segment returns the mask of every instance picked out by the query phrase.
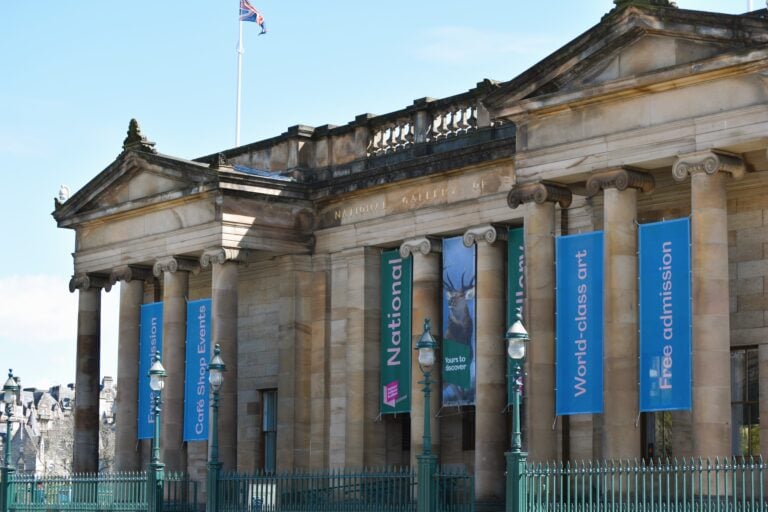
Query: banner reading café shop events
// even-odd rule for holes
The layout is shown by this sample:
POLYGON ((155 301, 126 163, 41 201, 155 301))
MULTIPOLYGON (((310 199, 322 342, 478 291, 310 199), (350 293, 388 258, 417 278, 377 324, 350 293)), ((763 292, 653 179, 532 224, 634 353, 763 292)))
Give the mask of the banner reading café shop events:
POLYGON ((149 370, 153 362, 156 352, 162 354, 163 302, 154 303, 141 305, 140 314, 139 368, 138 383, 138 426, 137 439, 149 439, 153 438, 154 414, 153 408, 154 394, 149 387, 149 370))
POLYGON ((411 341, 412 261, 410 257, 402 259, 398 250, 384 251, 381 257, 381 369, 380 373, 381 389, 380 414, 405 413, 410 412, 411 402, 410 398, 411 378, 411 341))
POLYGON ((556 415, 602 413, 603 406, 603 233, 599 231, 584 234, 561 236, 556 239, 556 409, 556 415))
POLYGON ((639 225, 639 267, 641 278, 639 284, 640 350, 640 411, 687 410, 691 408, 692 383, 691 378, 691 287, 690 228, 688 218, 639 225))
POLYGON ((208 374, 208 366, 210 355, 211 298, 192 301, 187 302, 185 386, 184 417, 184 441, 200 441, 208 439, 209 385, 208 374))

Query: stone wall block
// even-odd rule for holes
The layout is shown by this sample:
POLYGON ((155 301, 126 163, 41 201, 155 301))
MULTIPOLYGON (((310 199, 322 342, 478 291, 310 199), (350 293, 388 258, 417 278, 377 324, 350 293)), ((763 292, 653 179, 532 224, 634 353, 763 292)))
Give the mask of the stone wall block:
POLYGON ((768 260, 758 260, 756 261, 747 261, 738 263, 737 270, 737 275, 739 279, 744 279, 757 278, 761 279, 768 275, 768 260))
POLYGON ((728 229, 733 230, 737 230, 747 228, 758 227, 764 225, 763 216, 763 210, 757 209, 756 210, 742 211, 728 214, 728 229))

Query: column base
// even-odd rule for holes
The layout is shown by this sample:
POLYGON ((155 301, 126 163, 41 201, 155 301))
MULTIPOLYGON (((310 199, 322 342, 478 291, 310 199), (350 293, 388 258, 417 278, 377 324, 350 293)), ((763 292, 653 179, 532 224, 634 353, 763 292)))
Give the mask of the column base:
POLYGON ((505 453, 507 469, 506 474, 506 512, 524 512, 526 509, 526 498, 527 500, 525 481, 524 477, 527 463, 527 452, 513 451, 505 453))
POLYGON ((431 512, 435 510, 436 497, 437 495, 434 477, 437 466, 437 456, 431 455, 417 455, 418 464, 417 477, 418 488, 417 499, 417 512, 431 512))

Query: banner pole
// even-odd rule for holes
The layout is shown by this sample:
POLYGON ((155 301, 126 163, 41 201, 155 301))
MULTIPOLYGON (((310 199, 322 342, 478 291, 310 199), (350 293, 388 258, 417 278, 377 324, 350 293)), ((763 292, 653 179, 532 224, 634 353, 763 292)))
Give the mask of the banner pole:
POLYGON ((237 82, 236 105, 236 122, 235 145, 237 148, 240 144, 240 118, 241 96, 242 61, 242 57, 244 50, 242 42, 243 34, 243 23, 238 14, 238 19, 239 33, 237 51, 238 58, 237 59, 237 82))

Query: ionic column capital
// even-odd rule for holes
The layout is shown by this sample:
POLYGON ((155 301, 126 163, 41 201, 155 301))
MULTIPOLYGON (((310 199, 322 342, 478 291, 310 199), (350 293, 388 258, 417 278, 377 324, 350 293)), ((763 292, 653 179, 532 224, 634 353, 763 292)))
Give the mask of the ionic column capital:
POLYGON ((418 254, 427 255, 433 252, 441 252, 442 248, 440 240, 426 237, 418 237, 413 239, 405 240, 401 245, 399 251, 401 257, 406 258, 413 254, 420 253, 418 254))
POLYGON ((246 261, 247 256, 247 252, 241 249, 225 248, 211 248, 204 251, 200 258, 200 266, 203 268, 207 268, 213 264, 222 264, 228 261, 231 261, 241 263, 246 261))
POLYGON ((710 150, 698 152, 679 156, 673 166, 672 171, 673 178, 677 181, 683 181, 690 175, 703 172, 710 175, 714 175, 718 172, 724 172, 729 173, 736 179, 742 178, 746 171, 746 166, 743 159, 740 156, 720 151, 710 150))
POLYGON ((648 173, 624 167, 613 169, 598 172, 591 175, 586 184, 587 194, 591 197, 608 188, 614 188, 620 191, 630 188, 639 190, 645 193, 651 192, 655 186, 655 181, 652 175, 648 173))
POLYGON ((475 244, 482 242, 489 244, 493 244, 499 239, 504 239, 504 233, 499 233, 497 229, 492 225, 488 224, 486 225, 477 226, 467 229, 463 235, 463 243, 465 247, 470 247, 475 244))
POLYGON ((88 273, 80 273, 72 276, 69 283, 69 289, 72 294, 75 290, 84 291, 94 289, 106 288, 109 284, 108 276, 102 274, 88 273))
POLYGON ((168 257, 158 259, 153 266, 153 275, 159 278, 162 277, 163 273, 168 272, 173 273, 179 271, 185 271, 195 273, 199 272, 199 263, 195 260, 170 256, 168 257))
POLYGON ((537 182, 538 183, 519 184, 512 188, 508 194, 507 201, 510 208, 515 209, 522 204, 532 202, 539 204, 550 202, 556 202, 563 208, 570 206, 572 199, 572 194, 569 188, 561 185, 551 183, 537 182))
POLYGON ((119 281, 130 282, 133 280, 140 280, 145 281, 150 280, 153 276, 152 270, 148 268, 144 267, 129 265, 123 265, 113 269, 109 276, 109 281, 105 287, 105 291, 110 291, 113 286, 119 281))

